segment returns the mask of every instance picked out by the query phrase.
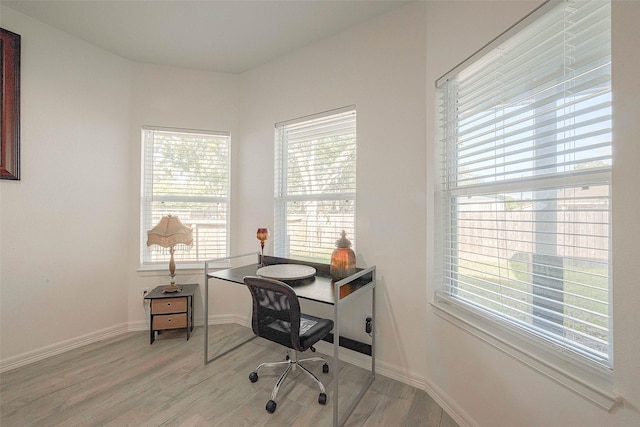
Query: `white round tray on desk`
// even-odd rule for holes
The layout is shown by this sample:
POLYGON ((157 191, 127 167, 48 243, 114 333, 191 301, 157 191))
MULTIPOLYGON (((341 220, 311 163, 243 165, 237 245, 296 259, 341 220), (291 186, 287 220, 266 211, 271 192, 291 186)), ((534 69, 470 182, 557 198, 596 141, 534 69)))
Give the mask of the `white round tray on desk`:
POLYGON ((297 280, 312 277, 316 274, 316 269, 310 266, 295 264, 276 264, 259 268, 256 273, 258 275, 262 277, 279 280, 297 280))

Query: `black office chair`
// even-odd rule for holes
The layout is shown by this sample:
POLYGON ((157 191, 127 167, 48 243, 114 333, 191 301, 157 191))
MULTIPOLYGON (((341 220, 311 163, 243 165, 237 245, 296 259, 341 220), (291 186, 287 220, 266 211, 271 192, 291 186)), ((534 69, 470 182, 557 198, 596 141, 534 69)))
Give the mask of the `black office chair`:
POLYGON ((282 365, 286 365, 286 369, 274 386, 270 399, 266 405, 266 410, 271 414, 277 409, 275 400, 279 389, 290 370, 299 367, 316 382, 320 389, 318 403, 325 405, 327 398, 324 385, 316 376, 300 363, 304 362, 319 361, 323 362, 323 372, 328 374, 329 366, 321 356, 298 360, 297 353, 310 349, 315 352, 313 345, 326 336, 333 328, 334 324, 332 320, 301 314, 299 302, 295 292, 290 286, 280 281, 260 277, 246 276, 244 281, 251 293, 253 300, 252 326, 254 334, 280 344, 294 350, 293 359, 289 354, 289 349, 285 361, 266 363, 262 363, 249 376, 250 382, 256 382, 258 378, 257 371, 262 368, 282 365))

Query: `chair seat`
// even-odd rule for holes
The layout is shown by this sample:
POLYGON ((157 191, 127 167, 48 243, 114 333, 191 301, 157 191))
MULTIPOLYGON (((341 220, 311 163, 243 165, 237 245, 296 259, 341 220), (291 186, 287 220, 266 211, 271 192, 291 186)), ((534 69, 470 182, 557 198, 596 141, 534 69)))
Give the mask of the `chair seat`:
MULTIPOLYGON (((314 324, 299 336, 299 345, 303 352, 330 333, 334 326, 334 322, 329 319, 320 318, 306 314, 301 314, 301 325, 309 324, 305 322, 314 322, 314 324)), ((267 325, 263 325, 264 329, 263 332, 264 338, 274 341, 290 348, 295 349, 291 341, 291 333, 289 323, 279 320, 275 320, 267 325)), ((302 325, 301 330, 303 329, 302 325)))

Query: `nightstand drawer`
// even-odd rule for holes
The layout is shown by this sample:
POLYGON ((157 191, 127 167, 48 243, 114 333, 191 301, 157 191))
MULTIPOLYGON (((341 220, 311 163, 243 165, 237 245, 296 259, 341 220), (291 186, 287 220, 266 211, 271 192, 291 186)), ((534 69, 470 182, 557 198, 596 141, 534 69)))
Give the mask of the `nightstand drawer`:
POLYGON ((178 313, 180 314, 162 315, 158 315, 153 317, 153 322, 152 329, 155 330, 185 328, 187 327, 187 313, 178 313))
POLYGON ((153 314, 174 313, 187 312, 187 298, 181 297, 177 298, 171 298, 153 299, 151 303, 151 311, 153 314))

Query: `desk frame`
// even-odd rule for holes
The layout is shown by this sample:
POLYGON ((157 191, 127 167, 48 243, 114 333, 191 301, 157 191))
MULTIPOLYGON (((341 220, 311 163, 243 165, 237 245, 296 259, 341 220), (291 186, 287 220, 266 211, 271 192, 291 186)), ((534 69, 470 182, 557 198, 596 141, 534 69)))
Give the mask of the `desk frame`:
MULTIPOLYGON (((318 299, 300 294, 299 298, 306 299, 334 306, 333 353, 332 375, 334 380, 333 385, 333 427, 344 425, 349 417, 364 395, 375 378, 375 344, 376 340, 375 313, 376 266, 372 266, 364 269, 360 269, 352 275, 337 282, 333 282, 333 296, 332 301, 326 298, 318 299), (362 386, 360 391, 346 410, 341 420, 339 416, 339 358, 340 326, 339 319, 340 311, 345 302, 360 296, 367 290, 371 290, 371 312, 373 319, 373 325, 371 347, 371 365, 370 374, 362 386), (368 274, 372 278, 366 282, 368 274), (354 291, 349 289, 355 287, 354 291)), ((204 286, 205 284, 204 307, 204 361, 205 365, 234 350, 256 337, 254 336, 217 355, 209 360, 208 349, 209 303, 209 279, 225 280, 236 283, 242 283, 236 279, 232 279, 223 275, 216 275, 216 271, 229 272, 234 268, 222 268, 211 266, 217 263, 225 262, 229 263, 233 259, 252 256, 257 256, 256 270, 260 261, 260 253, 249 253, 240 255, 209 260, 205 261, 204 286)), ((308 263, 302 261, 270 257, 265 256, 266 265, 284 262, 288 263, 305 264, 324 267, 328 270, 328 265, 308 263)))

